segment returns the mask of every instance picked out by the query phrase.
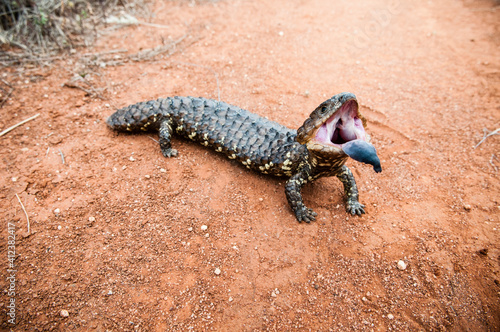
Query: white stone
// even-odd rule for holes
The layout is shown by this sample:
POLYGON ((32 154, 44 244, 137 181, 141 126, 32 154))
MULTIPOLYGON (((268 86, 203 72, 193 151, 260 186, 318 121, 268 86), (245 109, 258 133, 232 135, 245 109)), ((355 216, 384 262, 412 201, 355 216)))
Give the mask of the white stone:
POLYGON ((402 260, 399 260, 397 264, 398 269, 403 270, 405 270, 407 268, 407 264, 402 260))
POLYGON ((221 274, 221 270, 218 268, 217 267, 214 271, 214 272, 216 275, 220 275, 221 274))

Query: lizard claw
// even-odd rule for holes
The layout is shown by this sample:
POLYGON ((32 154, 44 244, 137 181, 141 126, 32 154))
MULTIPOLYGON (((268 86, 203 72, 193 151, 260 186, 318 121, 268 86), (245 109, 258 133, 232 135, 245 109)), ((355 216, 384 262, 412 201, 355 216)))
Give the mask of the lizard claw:
POLYGON ((316 220, 315 218, 317 215, 318 214, 311 209, 304 206, 302 206, 295 211, 296 217, 299 222, 299 223, 303 221, 307 223, 309 223, 312 221, 316 220))
POLYGON ((162 149, 162 153, 164 156, 168 158, 172 157, 176 157, 178 155, 178 151, 175 149, 170 148, 166 149, 162 149))
POLYGON ((364 211, 365 206, 362 204, 356 201, 357 202, 349 203, 347 205, 347 212, 351 213, 351 215, 356 215, 360 216, 365 213, 365 209, 364 211))

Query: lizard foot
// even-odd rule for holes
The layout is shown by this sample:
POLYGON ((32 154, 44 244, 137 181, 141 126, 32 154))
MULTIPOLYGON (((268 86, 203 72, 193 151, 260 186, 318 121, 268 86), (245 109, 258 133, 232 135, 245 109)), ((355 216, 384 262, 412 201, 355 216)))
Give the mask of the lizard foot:
POLYGON ((162 149, 162 154, 166 157, 168 158, 177 156, 178 155, 178 151, 174 149, 170 148, 166 149, 162 149))
POLYGON ((310 222, 315 220, 315 218, 317 215, 318 214, 311 209, 304 206, 297 208, 295 212, 297 220, 300 222, 305 221, 306 223, 310 223, 310 222))
POLYGON ((351 213, 351 215, 357 215, 359 216, 365 213, 364 206, 365 208, 365 206, 357 201, 350 203, 347 204, 347 212, 351 213))

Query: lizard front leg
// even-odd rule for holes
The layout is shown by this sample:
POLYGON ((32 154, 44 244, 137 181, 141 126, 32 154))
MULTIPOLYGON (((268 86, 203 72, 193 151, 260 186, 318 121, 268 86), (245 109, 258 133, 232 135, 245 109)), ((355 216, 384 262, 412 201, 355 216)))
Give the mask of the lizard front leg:
POLYGON ((285 191, 288 202, 295 214, 298 221, 300 222, 304 221, 308 223, 315 220, 316 213, 311 209, 307 208, 304 204, 303 199, 300 191, 303 186, 307 181, 309 174, 308 169, 303 169, 295 174, 288 180, 286 184, 285 191))
POLYGON ((359 196, 357 186, 353 175, 351 171, 347 166, 343 165, 340 172, 337 176, 343 184, 347 202, 347 211, 353 215, 360 215, 365 213, 364 208, 365 206, 359 202, 359 196))
POLYGON ((160 146, 162 153, 165 157, 174 157, 178 154, 177 150, 171 148, 171 137, 173 132, 173 128, 174 123, 170 118, 166 118, 161 121, 159 132, 159 140, 160 146))

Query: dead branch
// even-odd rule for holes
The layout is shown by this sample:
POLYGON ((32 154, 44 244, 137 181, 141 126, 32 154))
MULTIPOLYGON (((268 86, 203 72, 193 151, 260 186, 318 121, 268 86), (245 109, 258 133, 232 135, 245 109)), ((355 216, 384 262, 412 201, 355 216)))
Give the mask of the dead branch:
MULTIPOLYGON (((6 95, 6 96, 1 99, 3 100, 0 100, 0 108, 4 107, 3 106, 10 97, 12 94, 14 90, 14 87, 13 87, 6 81, 2 79, 0 79, 2 83, 9 87, 9 91, 7 91, 6 95)), ((6 91, 5 89, 1 88, 4 91, 6 91)))
POLYGON ((57 150, 59 150, 63 165, 64 163, 65 165, 65 160, 63 152, 59 149, 57 150))
POLYGON ((62 85, 71 88, 79 89, 85 92, 86 92, 87 95, 91 96, 96 97, 102 100, 106 100, 106 98, 96 89, 93 86, 90 82, 81 76, 80 75, 76 75, 68 81, 62 85), (78 82, 82 82, 88 86, 88 88, 86 88, 80 84, 78 82))
POLYGON ((25 208, 22 202, 17 194, 17 193, 15 194, 18 200, 25 215, 27 220, 27 233, 30 234, 30 224, 29 217, 25 208))
POLYGON ((492 154, 492 155, 489 162, 490 162, 490 163, 497 173, 498 169, 498 168, 494 163, 495 158, 498 162, 498 159, 495 154, 492 154))
POLYGON ((125 53, 129 51, 126 49, 114 49, 116 50, 112 50, 95 53, 85 53, 80 56, 83 57, 100 57, 104 55, 114 54, 121 53, 125 53))
POLYGON ((34 119, 40 115, 40 113, 37 114, 29 118, 22 121, 17 124, 10 127, 0 133, 0 137, 6 134, 12 130, 24 124, 29 121, 33 120, 34 119))
POLYGON ((497 128, 497 129, 493 131, 488 133, 487 129, 485 128, 483 128, 484 134, 483 138, 481 140, 474 148, 475 149, 481 144, 489 137, 493 135, 495 135, 499 134, 500 128, 497 128))
POLYGON ((176 50, 177 45, 181 43, 190 34, 186 33, 178 39, 166 45, 162 45, 149 49, 143 50, 133 55, 129 55, 131 56, 127 57, 133 61, 146 61, 154 59, 158 55, 168 52, 171 56, 176 50))

